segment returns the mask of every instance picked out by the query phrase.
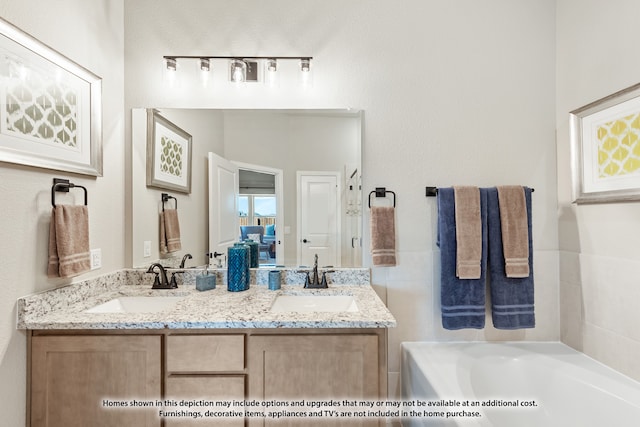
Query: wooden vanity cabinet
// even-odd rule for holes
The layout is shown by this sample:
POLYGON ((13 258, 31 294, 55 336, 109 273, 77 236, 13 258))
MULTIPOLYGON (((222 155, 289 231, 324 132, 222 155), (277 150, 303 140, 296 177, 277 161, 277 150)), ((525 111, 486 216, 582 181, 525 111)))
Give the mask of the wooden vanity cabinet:
POLYGON ((30 426, 36 427, 137 426, 154 427, 162 424, 155 410, 116 406, 115 401, 131 403, 131 399, 153 401, 161 399, 161 336, 137 335, 124 336, 116 335, 47 335, 30 337, 30 426), (115 403, 110 405, 107 401, 115 403))
MULTIPOLYGON (((163 426, 210 425, 213 419, 195 420, 188 418, 159 418, 158 412, 163 406, 158 404, 150 410, 104 408, 103 399, 127 401, 131 399, 152 401, 205 399, 211 401, 331 399, 371 400, 386 398, 387 380, 386 329, 237 329, 209 330, 110 331, 31 331, 29 339, 29 403, 30 427, 114 426, 163 426)), ((215 419, 215 426, 305 425, 300 419, 286 419, 275 422, 254 417, 215 419)), ((345 425, 384 425, 383 421, 365 418, 346 420, 316 419, 308 425, 336 426, 345 425)))

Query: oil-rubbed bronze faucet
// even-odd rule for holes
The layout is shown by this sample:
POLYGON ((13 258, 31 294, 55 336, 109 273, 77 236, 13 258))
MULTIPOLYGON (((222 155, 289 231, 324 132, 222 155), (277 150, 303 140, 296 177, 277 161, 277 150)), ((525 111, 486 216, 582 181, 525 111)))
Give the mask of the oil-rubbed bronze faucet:
POLYGON ((187 259, 191 259, 193 258, 191 254, 188 253, 183 256, 183 257, 179 267, 180 269, 184 269, 185 268, 185 264, 187 259))
POLYGON ((306 278, 304 288, 313 289, 321 289, 328 288, 326 274, 333 272, 333 270, 329 270, 322 272, 322 279, 320 280, 318 269, 318 256, 316 253, 314 256, 314 266, 312 272, 311 270, 312 275, 310 275, 310 272, 306 272, 306 278))
POLYGON ((153 273, 156 275, 154 281, 154 285, 153 283, 152 289, 172 289, 177 288, 177 283, 176 285, 174 281, 171 285, 168 280, 166 270, 161 264, 157 263, 153 263, 146 272, 149 273, 153 273), (157 266, 159 268, 159 272, 154 271, 157 266))

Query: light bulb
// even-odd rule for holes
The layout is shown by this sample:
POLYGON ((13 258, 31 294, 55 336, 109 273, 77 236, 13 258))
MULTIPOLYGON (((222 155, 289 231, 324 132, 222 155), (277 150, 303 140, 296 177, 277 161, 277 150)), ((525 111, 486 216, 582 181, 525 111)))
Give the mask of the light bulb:
POLYGON ((246 79, 246 64, 241 60, 235 59, 231 61, 230 69, 230 73, 231 81, 238 83, 243 83, 246 79))
POLYGON ((270 59, 265 60, 265 73, 264 81, 267 86, 274 87, 278 85, 277 59, 270 59))

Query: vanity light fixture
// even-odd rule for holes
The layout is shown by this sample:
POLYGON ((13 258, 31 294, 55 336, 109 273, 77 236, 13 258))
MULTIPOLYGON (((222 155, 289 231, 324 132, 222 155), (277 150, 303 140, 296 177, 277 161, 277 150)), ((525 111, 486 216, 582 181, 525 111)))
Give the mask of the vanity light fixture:
POLYGON ((300 66, 301 72, 306 73, 310 72, 310 59, 308 58, 301 58, 300 61, 300 66))
POLYGON ((177 62, 176 58, 172 57, 164 57, 166 69, 169 71, 173 71, 173 72, 177 71, 177 62))
POLYGON ((203 72, 209 72, 210 70, 210 60, 207 58, 200 58, 200 70, 203 72))
POLYGON ((260 81, 258 73, 259 62, 264 62, 262 79, 268 86, 277 86, 280 72, 279 60, 295 60, 299 61, 300 67, 300 81, 307 86, 311 80, 311 63, 312 57, 269 56, 255 56, 251 57, 237 56, 164 56, 166 70, 176 72, 178 68, 177 62, 180 60, 197 60, 203 76, 208 74, 213 69, 212 60, 225 60, 229 61, 229 81, 236 83, 260 81))
POLYGON ((265 67, 264 80, 265 84, 271 87, 277 86, 278 80, 277 63, 277 59, 273 58, 268 58, 265 62, 265 67))
POLYGON ((246 75, 247 67, 245 61, 238 59, 232 59, 230 62, 230 81, 237 83, 241 83, 246 81, 246 75))
POLYGON ((312 77, 311 62, 309 58, 300 58, 300 82, 303 87, 310 87, 312 84, 312 77))
POLYGON ((200 76, 201 83, 203 87, 205 87, 209 86, 210 75, 211 65, 210 60, 206 58, 200 58, 199 62, 200 76))
POLYGON ((176 78, 177 72, 177 60, 172 57, 164 57, 163 78, 164 83, 169 87, 174 88, 177 86, 176 78))

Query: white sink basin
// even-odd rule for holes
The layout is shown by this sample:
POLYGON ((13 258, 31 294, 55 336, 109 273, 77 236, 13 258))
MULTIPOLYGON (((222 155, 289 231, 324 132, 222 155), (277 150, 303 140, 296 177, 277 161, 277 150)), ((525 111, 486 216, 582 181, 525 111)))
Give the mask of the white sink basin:
POLYGON ((132 296, 130 297, 122 297, 116 298, 86 310, 87 313, 149 313, 165 311, 174 307, 177 302, 185 297, 179 296, 132 296))
POLYGON ((352 296, 338 295, 328 295, 324 296, 318 295, 278 295, 270 309, 273 312, 299 312, 303 313, 314 312, 357 312, 358 308, 354 299, 352 296))

